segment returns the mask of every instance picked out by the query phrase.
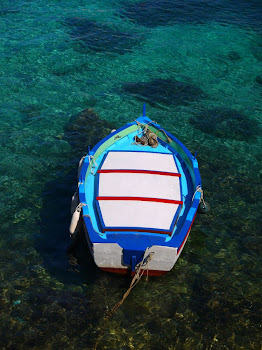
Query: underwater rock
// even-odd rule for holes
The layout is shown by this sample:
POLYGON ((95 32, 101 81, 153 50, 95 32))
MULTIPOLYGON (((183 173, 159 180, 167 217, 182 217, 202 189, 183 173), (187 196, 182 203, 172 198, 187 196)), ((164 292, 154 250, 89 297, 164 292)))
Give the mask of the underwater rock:
POLYGON ((196 128, 207 134, 213 135, 219 138, 225 138, 232 139, 240 141, 247 141, 254 138, 258 133, 259 124, 255 120, 251 120, 239 111, 225 108, 217 108, 215 109, 207 110, 196 116, 189 119, 190 123, 196 128))
POLYGON ((258 75, 255 80, 256 83, 260 85, 262 85, 262 76, 260 75, 258 75))
POLYGON ((23 120, 23 122, 27 123, 31 123, 38 119, 40 116, 41 118, 41 113, 43 109, 43 107, 39 105, 35 104, 28 104, 30 105, 26 105, 20 108, 19 110, 22 116, 23 120))
POLYGON ((27 105, 21 108, 20 111, 21 113, 29 118, 36 117, 37 115, 38 117, 41 112, 43 108, 41 106, 33 104, 29 105, 27 105))
POLYGON ((192 84, 175 80, 169 79, 155 79, 149 82, 129 83, 122 86, 122 91, 129 94, 134 96, 137 100, 145 102, 155 107, 157 104, 169 106, 187 105, 192 102, 194 102, 203 98, 206 96, 202 90, 198 87, 192 84))
POLYGON ((203 23, 212 17, 212 13, 214 10, 214 6, 209 5, 209 3, 205 2, 205 7, 201 1, 192 3, 194 4, 191 7, 189 2, 185 7, 184 3, 170 0, 147 0, 145 1, 139 2, 132 4, 127 5, 121 9, 121 14, 122 16, 134 22, 147 27, 152 27, 168 25, 170 23, 189 23, 194 22, 199 23, 203 23))
POLYGON ((67 26, 71 28, 71 38, 76 41, 80 43, 84 48, 87 48, 96 52, 107 52, 119 54, 124 54, 128 52, 132 51, 133 47, 138 44, 141 40, 140 34, 124 32, 116 31, 109 27, 101 23, 94 22, 84 18, 70 17, 72 18, 67 18, 65 22, 67 26))
POLYGON ((215 21, 218 23, 241 26, 249 28, 261 34, 261 25, 262 21, 261 10, 262 10, 261 1, 254 0, 255 4, 252 6, 247 2, 229 1, 229 5, 227 2, 208 2, 204 0, 187 2, 180 0, 175 1, 169 0, 146 0, 128 4, 129 2, 121 9, 120 13, 122 17, 141 25, 148 27, 164 26, 175 23, 179 23, 183 24, 187 23, 202 24, 215 21), (230 5, 230 12, 228 9, 230 5))
POLYGON ((241 57, 236 51, 230 51, 227 56, 230 61, 236 61, 242 58, 241 57))
POLYGON ((65 127, 65 133, 63 139, 67 141, 71 146, 73 152, 83 153, 83 151, 87 151, 89 145, 91 148, 97 143, 104 137, 109 134, 114 127, 112 124, 105 120, 101 120, 97 114, 93 110, 88 108, 84 110, 78 114, 72 117, 65 127))
POLYGON ((58 61, 53 64, 51 70, 50 70, 52 74, 58 77, 61 77, 72 74, 81 73, 84 71, 87 71, 89 67, 89 62, 85 62, 78 64, 75 61, 74 64, 68 64, 64 62, 58 61))

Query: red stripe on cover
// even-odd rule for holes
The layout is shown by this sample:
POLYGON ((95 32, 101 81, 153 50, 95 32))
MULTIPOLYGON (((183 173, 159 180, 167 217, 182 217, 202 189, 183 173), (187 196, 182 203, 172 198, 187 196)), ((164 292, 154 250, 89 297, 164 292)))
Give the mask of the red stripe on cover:
POLYGON ((158 171, 145 170, 141 170, 133 169, 134 170, 128 169, 101 169, 96 172, 98 173, 134 173, 147 174, 160 175, 168 176, 181 177, 181 174, 179 173, 164 172, 158 171))
POLYGON ((132 228, 127 229, 123 227, 123 228, 104 228, 102 231, 103 233, 108 232, 146 232, 153 233, 166 234, 170 236, 172 233, 172 231, 167 231, 169 230, 164 231, 163 229, 162 231, 155 229, 157 230, 151 229, 146 229, 132 228))
POLYGON ((97 195, 96 200, 113 200, 132 201, 137 201, 156 202, 172 204, 176 204, 181 205, 184 203, 181 201, 177 200, 173 200, 157 198, 138 197, 120 197, 102 196, 98 196, 97 195))

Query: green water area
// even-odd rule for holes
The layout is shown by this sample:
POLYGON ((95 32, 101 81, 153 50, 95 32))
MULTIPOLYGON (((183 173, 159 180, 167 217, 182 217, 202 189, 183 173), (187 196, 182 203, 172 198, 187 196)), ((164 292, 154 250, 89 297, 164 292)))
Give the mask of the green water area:
POLYGON ((262 2, 252 0, 247 3, 240 0, 206 2, 193 0, 185 3, 181 0, 103 1, 2 0, 0 7, 0 193, 0 350, 61 349, 66 350, 93 349, 102 332, 102 337, 96 349, 151 350, 232 349, 236 350, 261 349, 262 343, 261 261, 262 241, 261 233, 262 163, 261 143, 262 91, 262 2), (162 277, 143 278, 103 329, 105 315, 123 296, 130 284, 130 278, 104 273, 97 268, 90 257, 85 237, 80 235, 72 240, 68 233, 71 199, 77 185, 77 171, 79 159, 104 136, 140 116, 144 101, 147 105, 147 115, 182 141, 193 154, 197 151, 205 198, 210 203, 211 211, 206 215, 198 215, 181 256, 171 272, 162 277))

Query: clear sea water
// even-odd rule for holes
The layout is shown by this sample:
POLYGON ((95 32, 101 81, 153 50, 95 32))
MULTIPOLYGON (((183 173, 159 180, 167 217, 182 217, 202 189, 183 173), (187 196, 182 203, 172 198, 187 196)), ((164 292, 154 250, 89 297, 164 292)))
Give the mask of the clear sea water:
POLYGON ((261 259, 262 246, 261 231, 261 197, 262 37, 262 2, 258 0, 192 0, 98 1, 2 0, 0 7, 0 207, 0 349, 92 349, 99 337, 107 310, 120 300, 130 283, 130 279, 100 272, 89 257, 85 242, 81 237, 72 242, 68 236, 71 197, 75 190, 78 160, 86 154, 88 145, 93 145, 110 131, 141 115, 143 102, 147 102, 147 114, 185 143, 193 154, 197 149, 205 196, 212 209, 206 217, 198 215, 185 248, 175 268, 165 276, 141 281, 107 325, 97 349, 139 349, 143 350, 170 349, 260 349, 262 344, 261 259))

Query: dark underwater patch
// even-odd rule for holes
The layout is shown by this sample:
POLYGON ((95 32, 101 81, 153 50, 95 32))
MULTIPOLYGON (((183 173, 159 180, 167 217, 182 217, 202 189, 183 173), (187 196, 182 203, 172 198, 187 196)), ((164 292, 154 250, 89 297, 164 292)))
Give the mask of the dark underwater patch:
POLYGON ((206 96, 202 90, 198 87, 192 84, 175 80, 169 79, 155 79, 148 82, 128 83, 122 86, 122 91, 131 95, 135 97, 137 100, 145 102, 153 106, 157 106, 158 104, 168 106, 188 105, 189 103, 194 102, 203 98, 206 96))
POLYGON ((148 27, 153 27, 166 25, 170 23, 190 22, 203 23, 207 21, 210 17, 210 11, 212 7, 207 2, 199 1, 190 6, 190 3, 185 3, 184 1, 162 0, 147 0, 132 4, 122 7, 121 15, 130 20, 141 25, 148 27))
POLYGON ((93 147, 97 143, 104 137, 109 134, 114 127, 112 124, 105 120, 101 120, 97 114, 93 110, 88 108, 84 110, 78 114, 72 117, 63 130, 65 131, 63 138, 65 140, 71 145, 72 152, 80 154, 87 153, 88 146, 93 147))
POLYGON ((214 21, 220 23, 226 24, 225 23, 237 25, 248 28, 261 33, 262 16, 261 15, 262 7, 260 2, 256 0, 251 0, 250 2, 242 1, 237 2, 233 0, 226 2, 210 2, 203 0, 186 2, 182 0, 172 1, 174 0, 147 0, 123 6, 120 12, 123 17, 135 23, 148 27, 164 26, 173 23, 190 23, 201 24, 214 21))
MULTIPOLYGON (((71 283, 79 283, 78 277, 63 273, 67 267, 74 271, 78 270, 77 263, 79 263, 87 278, 93 279, 99 272, 90 256, 85 236, 82 236, 83 231, 73 240, 67 250, 68 260, 69 266, 67 266, 66 257, 66 246, 68 243, 68 238, 67 234, 71 216, 70 214, 71 198, 76 189, 77 183, 77 175, 79 159, 87 154, 88 150, 88 146, 92 147, 103 138, 108 135, 115 126, 104 120, 100 119, 98 115, 91 109, 86 109, 72 116, 64 128, 64 134, 56 137, 69 143, 70 147, 70 151, 63 165, 59 162, 58 166, 56 176, 46 183, 42 193, 41 226, 40 224, 41 232, 35 244, 36 249, 43 259, 44 267, 54 276, 65 283, 70 282, 66 279, 69 278, 71 283), (59 216, 57 213, 56 207, 59 207, 59 216)), ((31 274, 39 273, 33 269, 31 274)))
POLYGON ((41 115, 43 108, 42 106, 35 104, 28 104, 30 105, 25 105, 20 108, 19 110, 23 119, 22 119, 24 123, 32 123, 38 120, 41 116, 41 115))
POLYGON ((258 75, 255 80, 256 83, 262 86, 262 75, 258 75))
POLYGON ((98 52, 106 52, 120 54, 124 54, 133 50, 133 47, 137 45, 142 40, 139 34, 124 32, 116 31, 109 27, 103 24, 99 23, 83 18, 71 17, 73 18, 67 18, 65 22, 67 26, 71 28, 71 38, 79 43, 83 48, 87 48, 93 51, 98 52))
POLYGON ((240 112, 236 110, 233 110, 225 108, 219 108, 215 109, 207 110, 198 115, 194 117, 190 118, 190 123, 196 128, 207 134, 213 135, 219 138, 225 138, 232 139, 240 141, 247 141, 253 139, 258 133, 259 128, 259 124, 255 121, 250 119, 240 112))
POLYGON ((17 9, 15 8, 11 8, 5 7, 4 8, 0 8, 0 16, 2 16, 10 14, 15 14, 21 12, 17 9))
POLYGON ((228 56, 227 56, 230 61, 236 61, 241 59, 241 57, 238 52, 234 51, 230 51, 228 54, 228 56))
POLYGON ((77 63, 73 64, 67 64, 63 62, 57 62, 55 63, 54 63, 50 71, 53 75, 55 75, 59 77, 61 77, 72 74, 81 73, 89 69, 89 62, 86 62, 78 64, 77 63))

